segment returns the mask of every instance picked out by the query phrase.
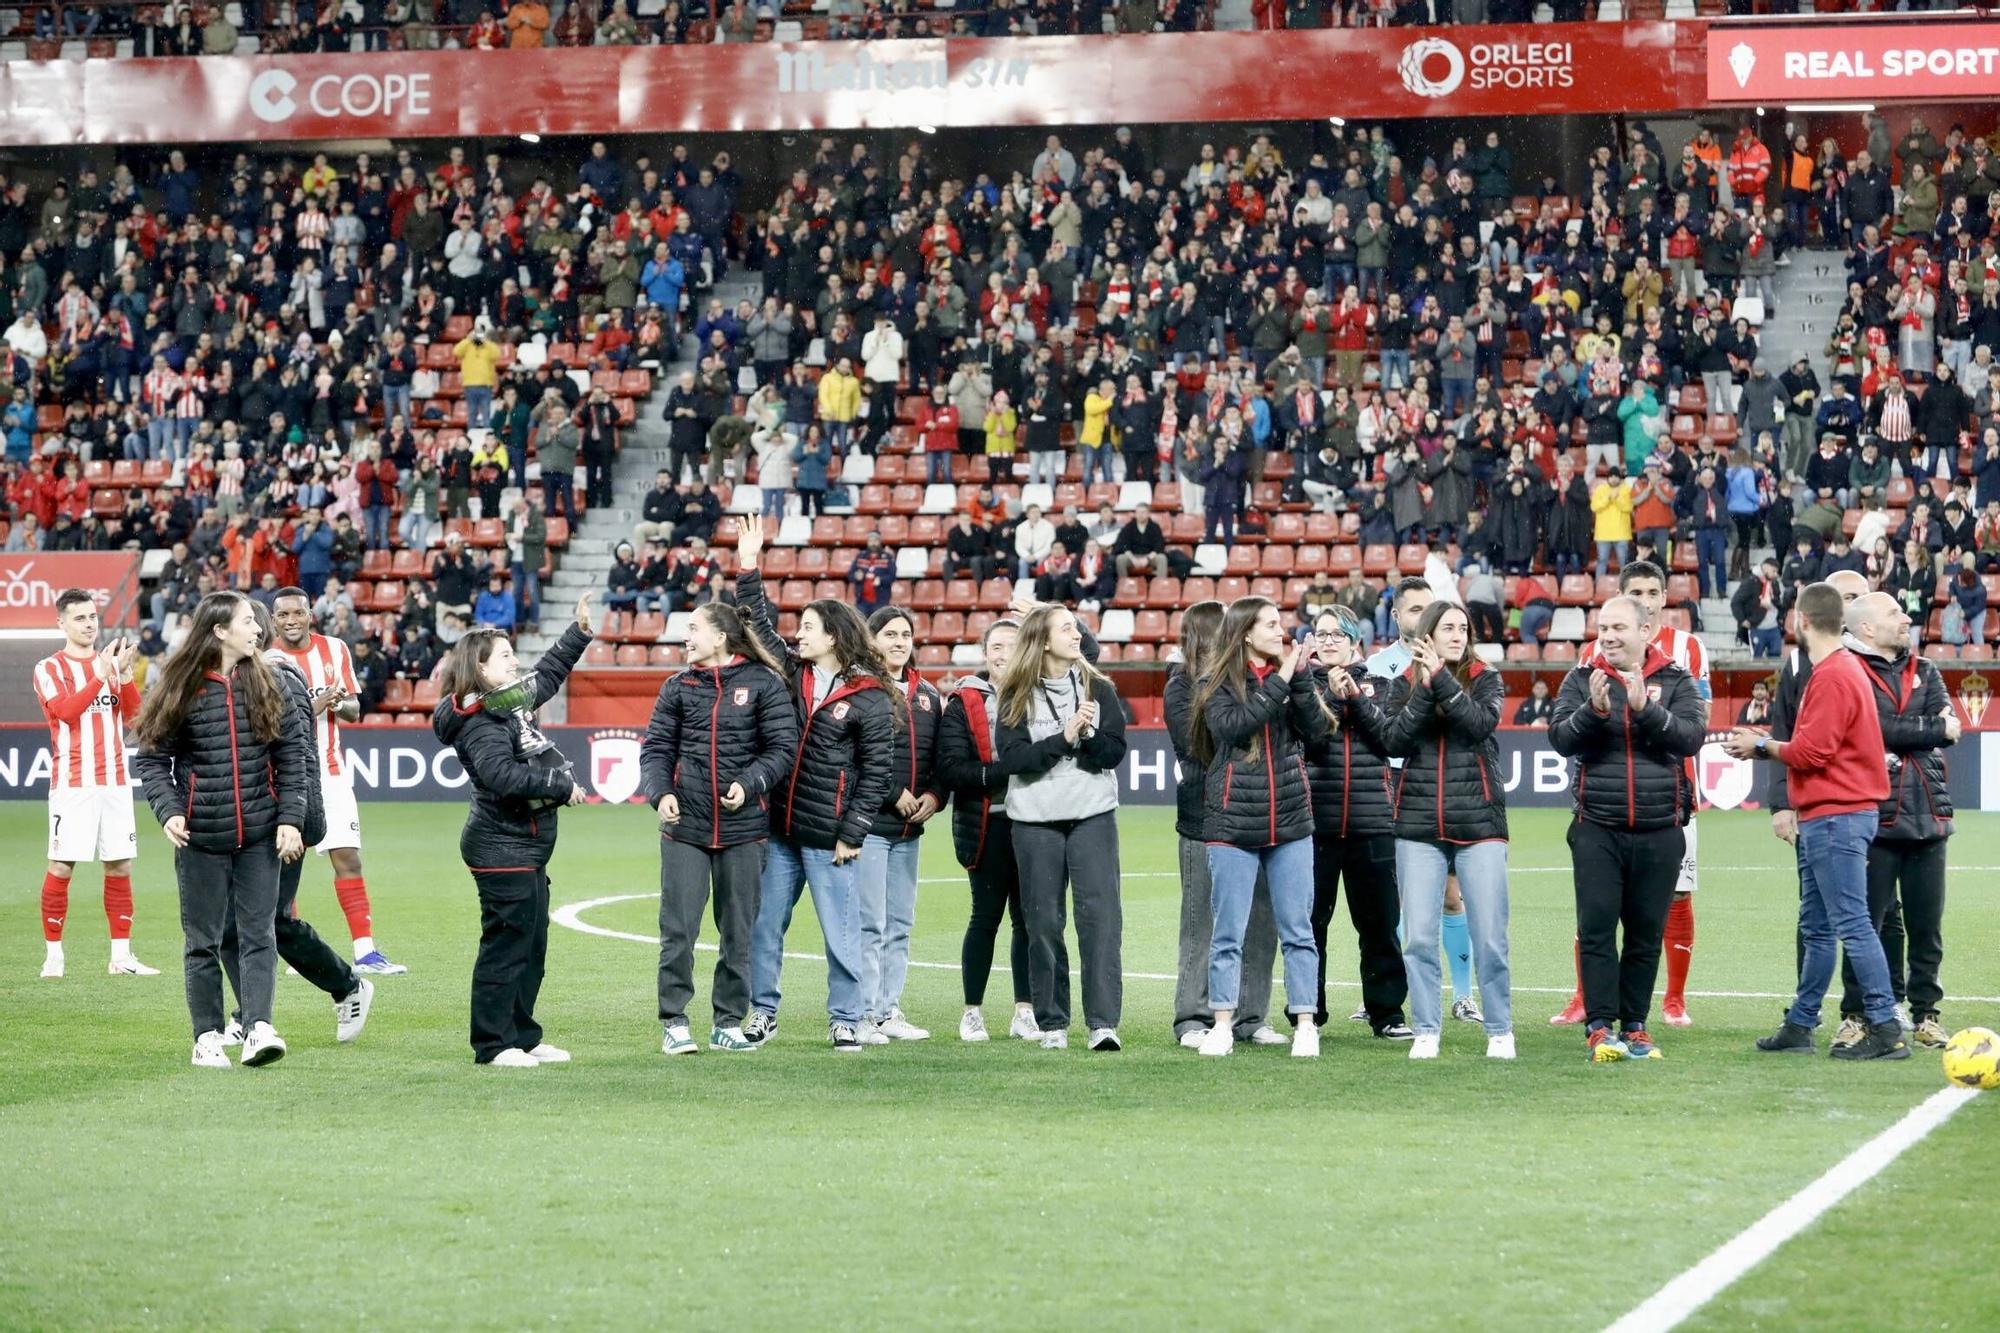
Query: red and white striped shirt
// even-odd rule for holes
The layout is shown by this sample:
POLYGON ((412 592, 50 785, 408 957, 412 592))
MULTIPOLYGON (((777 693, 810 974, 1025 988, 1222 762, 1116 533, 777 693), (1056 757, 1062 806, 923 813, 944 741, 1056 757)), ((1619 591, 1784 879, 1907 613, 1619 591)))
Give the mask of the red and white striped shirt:
POLYGON ((61 650, 37 664, 34 671, 35 694, 51 727, 51 790, 129 786, 124 728, 140 711, 140 693, 131 681, 113 689, 96 675, 95 658, 76 658, 61 650))
POLYGON ((171 415, 181 392, 181 377, 171 369, 162 367, 148 372, 142 384, 142 400, 149 414, 156 418, 171 415))
MULTIPOLYGON (((313 633, 304 648, 295 650, 280 641, 275 645, 288 654, 303 674, 315 701, 336 685, 352 696, 358 696, 359 688, 346 641, 313 633)), ((345 776, 345 758, 340 746, 340 721, 331 708, 316 717, 316 749, 323 779, 345 776)))
POLYGON ((1652 646, 1656 647, 1676 665, 1682 667, 1694 678, 1699 696, 1706 702, 1712 698, 1710 670, 1705 647, 1698 635, 1669 625, 1661 625, 1652 639, 1652 646))

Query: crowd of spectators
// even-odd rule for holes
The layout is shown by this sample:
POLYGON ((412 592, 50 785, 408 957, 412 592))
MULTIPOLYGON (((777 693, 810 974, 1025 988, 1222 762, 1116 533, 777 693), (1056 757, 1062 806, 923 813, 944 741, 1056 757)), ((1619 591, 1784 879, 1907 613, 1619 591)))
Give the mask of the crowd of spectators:
POLYGON ((726 155, 623 159, 598 142, 573 169, 539 171, 456 149, 266 165, 246 157, 206 180, 176 150, 152 167, 47 184, 0 181, 0 305, 11 548, 181 548, 221 585, 301 583, 391 650, 412 623, 536 622, 536 576, 583 510, 610 502, 612 459, 655 370, 675 369, 658 409, 670 461, 607 588, 637 614, 686 609, 724 584, 710 551, 732 507, 817 523, 881 514, 827 569, 863 606, 962 577, 1020 578, 1092 610, 1143 603, 1159 580, 1263 572, 1255 548, 1281 542, 1300 557, 1275 583, 1289 605, 1323 559, 1397 545, 1479 587, 1503 635, 1539 637, 1544 603, 1642 553, 1687 576, 1684 603, 1732 596, 1743 640, 1764 650, 1798 580, 1846 560, 1939 612, 1941 633, 1982 641, 1986 563, 2000 557, 2000 275, 1987 209, 2000 172, 1985 140, 1914 124, 1899 142, 1873 117, 1862 152, 1705 132, 1670 156, 1643 123, 1562 174, 1521 173, 1498 131, 1406 159, 1390 126, 1322 131, 1321 147, 1284 150, 1266 134, 1158 162, 1123 128, 975 172, 935 162, 924 141, 820 140, 782 183, 748 190, 726 155), (1758 346, 1777 270, 1808 249, 1854 278, 1816 366, 1769 367, 1758 346), (461 544, 475 577, 440 590, 430 563, 461 544), (911 568, 900 551, 922 514, 945 518, 911 568), (734 267, 760 289, 733 306, 709 292, 734 267), (1767 543, 1780 555, 1767 583, 1749 556, 1767 543))

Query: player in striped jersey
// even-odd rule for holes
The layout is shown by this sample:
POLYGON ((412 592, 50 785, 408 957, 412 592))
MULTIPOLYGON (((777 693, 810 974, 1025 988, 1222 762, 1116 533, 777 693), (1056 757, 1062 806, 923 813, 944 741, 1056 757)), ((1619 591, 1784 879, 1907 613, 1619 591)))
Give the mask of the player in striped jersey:
POLYGON ((355 723, 360 717, 359 688, 346 642, 313 632, 309 595, 297 587, 279 590, 272 605, 278 649, 288 654, 308 681, 315 714, 315 744, 328 833, 315 849, 329 857, 336 896, 349 925, 357 972, 387 975, 404 974, 408 968, 390 961, 378 950, 372 937, 371 909, 362 870, 358 805, 340 736, 341 722, 355 723))
POLYGON ((102 862, 104 899, 111 940, 109 971, 112 975, 158 975, 131 954, 130 939, 133 904, 130 871, 136 848, 136 826, 123 729, 139 712, 140 696, 131 673, 138 645, 130 639, 99 649, 100 617, 94 594, 70 588, 56 598, 57 623, 66 638, 63 649, 38 663, 33 674, 35 692, 51 730, 50 818, 49 859, 40 898, 46 949, 42 978, 62 978, 65 968, 63 936, 71 880, 77 862, 102 862))
MULTIPOLYGON (((1654 629, 1650 643, 1693 677, 1703 708, 1704 724, 1713 695, 1706 647, 1696 634, 1661 623, 1666 600, 1664 572, 1652 561, 1636 560, 1620 568, 1619 579, 1620 592, 1633 598, 1643 609, 1654 629)), ((1696 823, 1692 817, 1684 828, 1685 852, 1665 928, 1663 946, 1668 981, 1662 1003, 1662 1016, 1669 1025, 1683 1027, 1692 1024, 1686 1011, 1685 986, 1691 962, 1694 933, 1693 894, 1697 888, 1696 823)), ((1585 1015, 1579 975, 1577 988, 1562 1012, 1549 1019, 1554 1026, 1581 1023, 1585 1015)), ((1697 786, 1696 759, 1686 761, 1686 773, 1691 789, 1697 786)))

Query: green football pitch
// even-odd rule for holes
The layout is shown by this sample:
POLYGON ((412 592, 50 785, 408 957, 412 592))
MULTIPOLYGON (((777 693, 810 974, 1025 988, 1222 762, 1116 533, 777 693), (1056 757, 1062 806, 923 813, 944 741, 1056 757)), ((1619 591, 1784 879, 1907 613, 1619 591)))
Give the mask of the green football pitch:
MULTIPOLYGON (((0 1328, 441 1326, 708 1327, 1270 1327, 1578 1329, 1604 1327, 1827 1171, 1943 1085, 1936 1055, 1870 1066, 1756 1055, 1750 1040, 1774 1026, 1793 970, 1794 875, 1761 815, 1705 815, 1691 1030, 1657 1028, 1665 1061, 1592 1067, 1576 1031, 1545 1026, 1570 986, 1573 913, 1559 812, 1515 813, 1511 933, 1520 1060, 1486 1062, 1476 1028, 1449 1023, 1442 1060, 1423 1067, 1339 1018, 1318 1063, 1252 1047, 1206 1062, 1170 1041, 1177 889, 1170 811, 1125 812, 1125 1052, 960 1044, 958 950, 968 896, 942 830, 927 839, 906 1009, 934 1038, 836 1059, 824 1042, 822 965, 789 963, 784 1027, 771 1047, 748 1056, 661 1057, 654 1008, 655 843, 647 810, 597 807, 568 813, 552 870, 556 905, 592 903, 554 930, 540 1016, 573 1065, 505 1073, 473 1066, 464 1033, 477 904, 456 853, 460 807, 375 804, 363 813, 377 939, 411 974, 383 980, 363 1039, 337 1047, 326 1000, 297 979, 280 980, 277 1020, 292 1053, 268 1071, 191 1069, 167 848, 143 814, 135 949, 160 978, 107 978, 95 877, 82 875, 70 911, 68 979, 38 980, 41 806, 0 806, 11 870, 0 898, 0 1328)), ((1843 1329, 2000 1327, 1993 1244, 2000 1187, 2000 1093, 1982 1095, 1693 1316, 1689 1328, 1843 1329)), ((1973 815, 1955 840, 1946 933, 1946 1026, 2000 1025, 2000 819, 1973 815)), ((347 938, 323 861, 309 866, 301 911, 343 946, 347 938)), ((1331 953, 1340 1014, 1356 1000, 1352 935, 1337 915, 1331 953)), ((1009 1012, 1004 942, 987 1013, 1002 1028, 1009 1012)), ((803 905, 789 946, 816 955, 821 941, 803 905)), ((695 1022, 705 1033, 709 954, 699 962, 695 1022)))

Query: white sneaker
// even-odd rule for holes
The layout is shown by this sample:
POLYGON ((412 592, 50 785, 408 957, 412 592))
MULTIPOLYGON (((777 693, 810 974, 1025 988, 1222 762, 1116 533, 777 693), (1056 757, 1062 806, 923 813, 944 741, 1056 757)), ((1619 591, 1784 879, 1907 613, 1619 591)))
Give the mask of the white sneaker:
POLYGON ((1216 1024, 1201 1039, 1197 1048, 1199 1054, 1205 1057, 1220 1057, 1230 1055, 1234 1045, 1234 1034, 1228 1025, 1216 1024))
POLYGON ((221 1044, 225 1047, 234 1047, 242 1045, 244 1030, 239 1020, 231 1019, 227 1024, 220 1037, 221 1044))
POLYGON ((243 1065, 249 1067, 260 1067, 281 1060, 287 1051, 286 1045, 268 1022, 260 1021, 250 1026, 245 1035, 240 1061, 243 1065))
POLYGON ((60 955, 45 956, 45 961, 40 972, 40 979, 62 979, 65 974, 65 959, 60 955))
POLYGON ((1291 1055, 1296 1058, 1317 1058, 1320 1054, 1320 1033, 1316 1024, 1302 1024, 1295 1032, 1291 1042, 1291 1055))
POLYGON ((360 1035, 366 1023, 372 1004, 374 989, 372 982, 364 978, 357 978, 357 989, 344 999, 335 1001, 333 1005, 336 1019, 336 1041, 342 1043, 352 1042, 360 1035))
POLYGON ((1089 1033, 1087 1045, 1089 1050, 1099 1052, 1117 1052, 1122 1050, 1122 1044, 1115 1028, 1094 1028, 1089 1033))
POLYGON ((1188 1049, 1199 1049, 1208 1035, 1208 1030, 1195 1028, 1181 1035, 1178 1040, 1181 1047, 1188 1049))
POLYGON ((876 1026, 882 1035, 891 1040, 906 1041, 918 1041, 928 1039, 931 1035, 928 1030, 920 1028, 909 1022, 899 1009, 892 1009, 890 1016, 876 1026))
POLYGON ((1249 1038, 1251 1044, 1261 1046, 1279 1046, 1288 1044, 1288 1039, 1267 1023, 1258 1027, 1249 1038))
POLYGON ((1066 1049, 1068 1044, 1067 1031, 1039 1032, 1037 1039, 1041 1048, 1047 1050, 1057 1050, 1066 1049))
POLYGON ((540 1061, 530 1054, 517 1048, 508 1048, 501 1051, 488 1063, 490 1067, 501 1068, 533 1068, 538 1066, 540 1061))
POLYGON ((661 1050, 664 1055, 677 1055, 697 1053, 699 1049, 692 1036, 690 1027, 684 1023, 668 1026, 664 1030, 661 1050))
POLYGON ((881 1025, 872 1020, 864 1019, 857 1026, 857 1034, 860 1044, 864 1046, 876 1046, 889 1044, 890 1038, 882 1029, 881 1025))
POLYGON ((1365 1003, 1357 1007, 1353 1013, 1349 1015, 1349 1021, 1358 1022, 1369 1022, 1369 1016, 1365 1003))
POLYGON ((1010 1023, 1009 1034, 1011 1038, 1033 1041, 1039 1040, 1043 1035, 1037 1027, 1032 1010, 1028 1010, 1017 1008, 1010 1023))
POLYGON ((160 974, 158 969, 147 966, 134 956, 129 954, 110 959, 107 970, 109 975, 156 976, 160 974))
POLYGON ((1413 1040, 1407 1057, 1412 1060, 1433 1060, 1438 1058, 1440 1041, 1439 1033, 1418 1033, 1413 1040))
POLYGON ((231 1061, 223 1046, 222 1033, 209 1031, 196 1038, 193 1045, 191 1064, 193 1067, 231 1069, 231 1061))
POLYGON ((526 1053, 540 1064, 558 1064, 571 1062, 570 1052, 546 1043, 541 1043, 526 1053))
POLYGON ((1897 1002, 1894 1007, 1897 1022, 1905 1034, 1913 1033, 1915 1029, 1911 1008, 1908 1002, 1897 1002))
POLYGON ((968 1010, 962 1016, 959 1028, 960 1040, 966 1042, 988 1042, 990 1038, 982 1012, 976 1010, 968 1010))
POLYGON ((1486 1053, 1488 1059, 1512 1060, 1516 1058, 1515 1037, 1511 1032, 1488 1037, 1486 1053))

